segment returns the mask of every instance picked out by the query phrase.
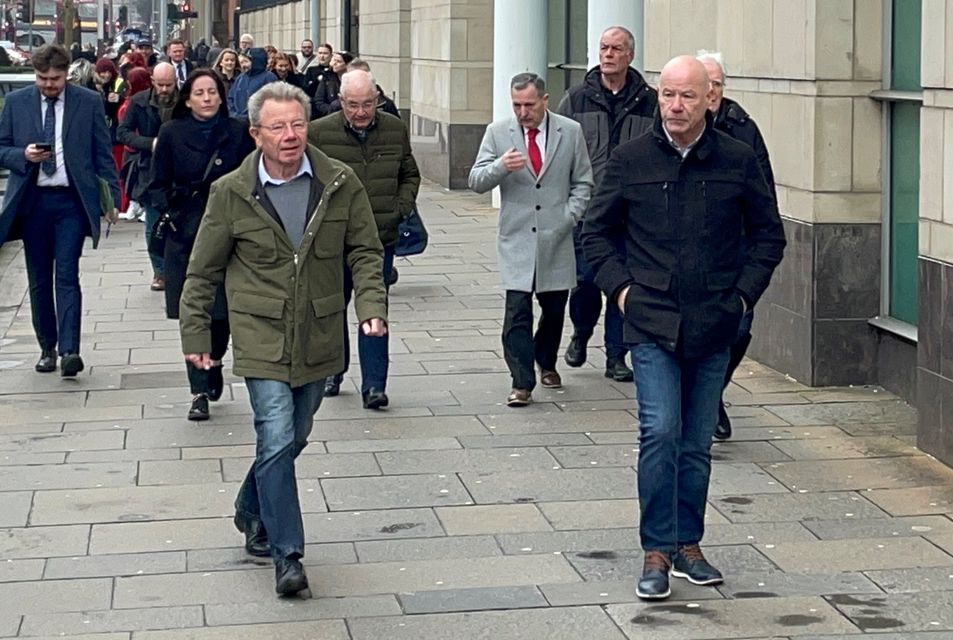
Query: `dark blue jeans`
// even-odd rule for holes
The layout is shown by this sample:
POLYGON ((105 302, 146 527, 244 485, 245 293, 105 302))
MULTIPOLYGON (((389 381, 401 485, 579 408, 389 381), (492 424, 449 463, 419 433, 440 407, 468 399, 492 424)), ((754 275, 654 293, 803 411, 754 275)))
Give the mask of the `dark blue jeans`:
POLYGON ((295 473, 295 460, 307 444, 313 423, 313 417, 320 406, 324 391, 324 380, 293 388, 284 382, 265 379, 245 378, 246 385, 253 410, 256 433, 256 457, 239 491, 235 504, 236 512, 246 520, 260 519, 264 523, 274 559, 292 556, 301 557, 304 553, 304 534, 295 473))
POLYGON ((41 350, 52 350, 58 347, 59 355, 80 352, 82 301, 79 277, 79 263, 85 238, 89 233, 89 222, 78 195, 72 188, 58 189, 37 188, 32 193, 33 202, 28 213, 22 216, 22 236, 28 277, 33 327, 41 350))
POLYGON ((638 466, 638 489, 640 504, 640 536, 643 550, 675 551, 679 546, 700 543, 704 533, 704 519, 711 468, 710 452, 729 351, 727 347, 712 355, 700 358, 685 358, 666 351, 654 343, 641 343, 630 349, 638 400, 640 428, 640 448, 638 466))
MULTIPOLYGON (((147 249, 153 229, 161 214, 156 208, 146 205, 142 205, 145 211, 145 218, 144 222, 145 230, 145 238, 147 249)), ((164 276, 164 256, 155 254, 148 252, 154 275, 159 276, 164 276)))
MULTIPOLYGON (((383 336, 365 336, 358 326, 358 348, 362 382, 361 387, 362 394, 373 388, 379 391, 385 391, 389 364, 389 332, 383 336)), ((395 245, 384 246, 382 274, 386 285, 391 270, 393 266, 395 245)), ((345 347, 344 357, 345 369, 335 377, 340 382, 349 365, 350 349, 348 328, 345 321, 344 331, 345 335, 344 343, 345 347)), ((346 301, 350 304, 353 288, 353 279, 349 268, 345 264, 344 291, 346 301)))
MULTIPOLYGON (((595 284, 595 273, 585 258, 579 238, 581 225, 577 225, 574 231, 574 242, 577 278, 577 286, 571 290, 569 298, 569 313, 575 334, 587 339, 591 336, 602 312, 603 304, 603 294, 595 284)), ((607 360, 624 359, 626 348, 623 342, 623 318, 617 305, 610 301, 606 304, 604 338, 607 360)))

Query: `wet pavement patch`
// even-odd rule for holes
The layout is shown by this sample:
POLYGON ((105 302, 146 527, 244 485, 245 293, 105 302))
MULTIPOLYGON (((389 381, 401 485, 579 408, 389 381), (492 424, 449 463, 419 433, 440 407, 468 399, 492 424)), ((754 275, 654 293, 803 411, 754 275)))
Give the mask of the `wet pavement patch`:
POLYGON ((823 622, 823 618, 815 616, 801 615, 796 614, 792 615, 786 615, 776 618, 776 621, 781 625, 787 627, 809 626, 809 625, 823 622))

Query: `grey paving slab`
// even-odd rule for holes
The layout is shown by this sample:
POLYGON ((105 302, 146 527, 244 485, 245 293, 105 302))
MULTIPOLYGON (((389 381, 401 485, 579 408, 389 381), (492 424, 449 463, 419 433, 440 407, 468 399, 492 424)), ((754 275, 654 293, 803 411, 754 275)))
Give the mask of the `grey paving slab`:
MULTIPOLYGON (((254 458, 255 454, 255 444, 238 445, 207 446, 193 447, 183 447, 181 450, 181 458, 185 460, 208 459, 239 458, 254 458)), ((321 443, 315 443, 311 442, 306 450, 310 453, 314 453, 322 451, 322 447, 321 443)))
POLYGON ((544 448, 509 448, 503 449, 491 448, 448 451, 421 451, 379 452, 375 456, 383 473, 389 476, 401 474, 428 473, 456 473, 463 472, 478 473, 515 472, 553 469, 558 463, 544 448))
MULTIPOLYGON (((635 589, 635 582, 631 580, 607 581, 544 585, 537 586, 550 605, 556 607, 587 605, 603 605, 613 603, 639 602, 635 589)), ((716 589, 695 586, 685 580, 673 580, 670 585, 672 591, 669 601, 721 599, 722 595, 716 589)))
POLYGON ((96 462, 138 462, 147 461, 178 460, 181 456, 181 450, 177 448, 168 448, 164 449, 146 449, 128 450, 124 449, 87 451, 72 451, 66 454, 66 462, 74 464, 96 462))
POLYGON ((610 550, 619 550, 638 549, 640 546, 638 530, 634 528, 610 529, 544 532, 498 535, 497 539, 505 554, 531 554, 561 552, 574 553, 610 550))
POLYGON ((60 556, 85 555, 87 550, 90 528, 87 524, 57 527, 19 527, 0 530, 0 556, 3 560, 22 558, 40 558, 60 556))
POLYGON ((723 442, 715 442, 711 452, 713 462, 773 462, 793 459, 770 442, 754 441, 729 441, 723 442))
POLYGON ((858 593, 877 594, 882 593, 877 585, 861 572, 849 572, 833 573, 833 567, 831 573, 764 572, 745 574, 734 574, 716 589, 729 598, 736 599, 803 596, 815 596, 858 593))
MULTIPOLYGON (((859 494, 852 492, 829 492, 827 493, 804 493, 749 495, 743 496, 721 496, 712 498, 709 502, 731 522, 756 522, 846 519, 852 518, 860 520, 888 517, 886 513, 859 494)), ((863 496, 872 496, 870 492, 863 496)))
POLYGON ((478 417, 494 435, 512 435, 546 433, 601 431, 635 431, 636 420, 632 415, 624 411, 607 411, 584 413, 566 413, 553 411, 527 412, 512 412, 504 414, 483 414, 478 417))
POLYGON ((85 463, 83 464, 63 464, 55 466, 56 472, 51 474, 48 467, 35 465, 0 467, 0 486, 7 490, 42 490, 72 488, 111 487, 134 486, 136 482, 137 465, 133 463, 85 463))
POLYGON ((745 427, 733 428, 731 442, 752 441, 771 441, 813 438, 824 438, 842 435, 846 432, 835 426, 814 426, 778 427, 745 427))
POLYGON ((314 621, 267 624, 252 624, 223 627, 208 627, 191 629, 156 631, 137 632, 135 636, 136 640, 233 640, 238 637, 253 638, 257 640, 285 640, 289 638, 307 638, 311 640, 350 640, 345 623, 340 620, 316 620, 314 621))
POLYGON ((78 579, 76 580, 50 580, 26 582, 0 583, 0 616, 16 614, 46 613, 108 609, 111 603, 112 583, 111 579, 78 579))
POLYGON ((919 631, 953 631, 953 590, 912 594, 894 594, 883 596, 844 595, 831 597, 829 601, 860 629, 867 632, 876 632, 887 631, 909 633, 919 631))
POLYGON ((512 505, 474 505, 459 507, 437 507, 435 511, 448 535, 454 536, 465 535, 517 533, 536 531, 550 531, 552 528, 535 504, 514 504, 512 505))
POLYGON ((400 595, 399 597, 404 613, 409 615, 467 611, 512 610, 543 607, 547 606, 547 601, 535 586, 518 586, 512 587, 458 589, 438 591, 425 591, 400 595))
POLYGON ((635 497, 635 472, 629 468, 591 468, 529 472, 509 472, 490 474, 463 473, 459 476, 477 503, 487 504, 491 503, 536 502, 558 500, 597 500, 635 497))
POLYGON ((55 558, 48 559, 44 574, 44 578, 51 579, 103 577, 182 572, 186 569, 186 553, 181 552, 170 552, 79 556, 55 558))
POLYGON ((449 638, 492 638, 496 640, 578 640, 583 637, 589 640, 624 640, 625 636, 599 607, 562 608, 489 612, 437 614, 401 617, 366 618, 353 621, 349 624, 353 640, 379 640, 384 637, 393 640, 445 640, 449 638))
POLYGON ((138 405, 110 406, 100 407, 87 405, 81 408, 55 408, 29 409, 10 408, 5 419, 12 423, 55 422, 61 423, 68 421, 80 422, 85 421, 134 419, 142 417, 142 407, 138 405))
MULTIPOLYGON (((204 549, 190 549, 187 554, 187 563, 188 571, 195 572, 241 570, 259 567, 272 567, 273 561, 269 558, 260 558, 248 555, 243 546, 244 538, 234 538, 236 545, 228 548, 204 549)), ((332 565, 358 562, 352 543, 343 543, 305 544, 305 558, 309 565, 331 564, 332 565)))
POLYGON ((609 445, 568 446, 552 446, 548 448, 550 453, 554 456, 561 466, 565 468, 590 468, 595 466, 608 467, 616 466, 627 467, 635 467, 638 460, 638 448, 632 445, 622 444, 617 445, 611 444, 609 445))
MULTIPOLYGON (((130 640, 131 634, 127 632, 119 632, 115 633, 87 634, 73 635, 69 636, 70 640, 130 640)), ((31 640, 60 640, 65 636, 57 635, 55 636, 30 636, 31 640)))
POLYGON ((916 421, 916 410, 901 400, 880 402, 852 402, 793 405, 769 405, 765 407, 789 423, 796 425, 823 425, 849 423, 900 422, 916 421))
POLYGON ((21 621, 21 616, 17 615, 11 615, 0 615, 0 637, 11 637, 17 634, 21 621))
POLYGON ((891 436, 870 437, 834 436, 826 438, 776 442, 774 446, 796 460, 862 458, 923 455, 916 447, 910 446, 891 436))
POLYGON ((94 524, 90 535, 89 554, 142 553, 239 546, 243 541, 243 537, 235 529, 230 517, 224 518, 177 520, 166 520, 109 524, 94 524))
MULTIPOLYGON (((643 558, 642 549, 631 548, 620 550, 605 550, 567 554, 566 557, 586 581, 602 582, 607 581, 629 580, 634 584, 641 574, 643 558)), ((704 550, 707 559, 724 573, 729 580, 732 574, 759 573, 767 573, 778 570, 776 566, 751 545, 738 545, 717 547, 705 545, 704 550)))
MULTIPOLYGON (((366 453, 336 453, 334 454, 307 454, 299 456, 295 463, 297 478, 323 478, 365 476, 381 476, 381 471, 373 455, 366 453)), ((221 464, 226 482, 241 482, 245 477, 254 458, 230 458, 221 460, 221 464)))
POLYGON ((924 536, 930 534, 953 534, 953 521, 943 516, 911 516, 885 519, 861 520, 818 520, 806 521, 801 524, 822 540, 846 539, 924 536))
POLYGON ((448 437, 468 435, 485 435, 490 434, 479 420, 471 415, 463 416, 386 417, 370 419, 334 420, 322 420, 320 411, 310 438, 321 441, 362 439, 366 440, 385 439, 448 437))
POLYGON ((28 614, 24 616, 20 632, 20 636, 68 636, 72 638, 79 634, 98 634, 116 632, 134 632, 157 629, 174 629, 204 626, 202 607, 195 606, 189 607, 154 607, 124 610, 107 610, 60 613, 28 614))
POLYGON ((503 555, 500 547, 492 536, 460 536, 437 538, 370 541, 361 541, 354 543, 359 561, 365 563, 446 559, 457 558, 471 558, 503 555))
POLYGON ((22 435, 0 435, 0 450, 20 452, 38 452, 113 449, 122 449, 125 435, 120 431, 92 431, 90 432, 77 432, 22 435))
POLYGON ((321 481, 330 511, 346 511, 370 509, 402 508, 467 504, 472 501, 467 491, 456 476, 443 474, 429 474, 367 478, 330 479, 321 481))
POLYGON ((890 514, 896 516, 953 513, 953 486, 947 485, 939 485, 897 489, 887 489, 864 492, 866 497, 890 514))
POLYGON ((279 623, 310 620, 371 617, 401 615, 401 607, 394 595, 381 595, 379 596, 360 596, 325 598, 315 598, 303 601, 297 600, 264 599, 260 602, 206 605, 204 608, 206 621, 209 626, 227 626, 256 623, 256 622, 279 623))
POLYGON ((893 569, 870 571, 866 571, 865 575, 887 593, 917 593, 933 591, 953 591, 953 571, 948 567, 935 567, 931 568, 917 567, 905 567, 893 569))
POLYGON ((380 439, 370 440, 328 441, 325 445, 330 453, 349 453, 395 451, 412 451, 451 450, 461 448, 461 444, 456 438, 448 437, 436 437, 432 438, 380 439))
POLYGON ((652 605, 642 603, 609 605, 606 610, 630 638, 643 638, 649 633, 654 640, 674 640, 688 637, 698 640, 798 635, 812 633, 856 634, 860 631, 844 618, 822 598, 812 597, 792 598, 759 599, 652 605))
POLYGON ((0 563, 0 582, 17 582, 37 580, 42 579, 46 560, 39 558, 34 559, 8 559, 0 563))
POLYGON ((908 457, 837 460, 818 460, 772 463, 769 468, 769 472, 791 489, 805 489, 809 491, 831 491, 915 487, 949 484, 953 484, 953 471, 933 458, 921 455, 908 457))
POLYGON ((710 545, 752 544, 757 545, 776 544, 780 542, 799 542, 816 541, 815 536, 800 522, 752 523, 733 524, 723 523, 707 524, 705 528, 704 544, 710 545))
POLYGON ((732 463, 713 463, 710 480, 709 491, 709 496, 781 493, 788 493, 788 489, 757 465, 753 463, 736 462, 732 463))
POLYGON ((445 534, 432 509, 390 509, 385 511, 369 511, 317 514, 307 514, 303 516, 306 540, 316 542, 353 541, 362 540, 435 537, 445 534))
POLYGON ((602 500, 542 502, 536 505, 556 530, 579 530, 634 527, 637 523, 639 516, 638 502, 633 499, 622 499, 618 500, 602 500))
POLYGON ((31 508, 33 493, 28 491, 14 492, 4 492, 0 491, 0 526, 9 527, 21 527, 27 524, 31 508))
POLYGON ((567 433, 565 434, 544 434, 510 435, 472 436, 462 436, 457 439, 462 446, 466 448, 514 447, 565 446, 586 445, 592 444, 592 440, 583 433, 567 433))
POLYGON ((858 571, 912 567, 950 566, 953 571, 953 557, 921 538, 872 538, 868 539, 831 540, 785 543, 759 546, 760 550, 785 571, 809 573, 813 572, 858 571))

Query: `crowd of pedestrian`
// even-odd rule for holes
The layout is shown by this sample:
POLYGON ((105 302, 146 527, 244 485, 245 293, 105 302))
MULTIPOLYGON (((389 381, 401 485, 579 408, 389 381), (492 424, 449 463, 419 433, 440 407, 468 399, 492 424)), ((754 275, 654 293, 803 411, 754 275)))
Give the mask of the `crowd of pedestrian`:
MULTIPOLYGON (((179 321, 191 398, 187 419, 204 422, 225 391, 224 358, 231 345, 235 375, 245 378, 257 434, 256 456, 235 501, 235 522, 249 554, 274 558, 278 594, 305 593, 304 536, 293 470, 323 398, 338 395, 350 360, 346 309, 353 299, 357 319, 362 407, 378 411, 388 407, 388 294, 400 224, 414 214, 420 178, 407 127, 364 60, 305 38, 295 54, 255 45, 252 34, 241 34, 238 49, 172 39, 158 56, 146 40, 97 59, 52 44, 35 53, 36 86, 11 93, 0 116, 0 165, 12 171, 0 218, 0 241, 23 238, 35 329, 41 352, 36 371, 74 377, 85 368, 80 353, 79 259, 85 237, 100 240, 100 218, 142 220, 152 269, 151 290, 164 293, 166 316, 179 321), (92 123, 92 137, 69 125, 77 118, 92 123)), ((497 250, 505 301, 501 341, 512 384, 505 404, 518 408, 532 403, 534 387, 562 388, 557 365, 567 306, 574 332, 562 359, 570 367, 581 367, 604 307, 605 377, 638 386, 640 533, 645 559, 636 594, 645 599, 668 598, 670 575, 708 586, 724 580, 701 551, 713 438, 729 439, 732 427, 720 396, 749 343, 753 311, 782 256, 784 241, 767 149, 755 123, 738 103, 724 97, 725 71, 718 53, 676 57, 663 67, 656 89, 632 66, 636 42, 627 28, 611 26, 600 35, 598 64, 551 109, 545 79, 537 73, 519 73, 509 83, 513 115, 489 124, 468 178, 472 190, 501 192, 497 250), (542 311, 534 330, 534 299, 542 311)))

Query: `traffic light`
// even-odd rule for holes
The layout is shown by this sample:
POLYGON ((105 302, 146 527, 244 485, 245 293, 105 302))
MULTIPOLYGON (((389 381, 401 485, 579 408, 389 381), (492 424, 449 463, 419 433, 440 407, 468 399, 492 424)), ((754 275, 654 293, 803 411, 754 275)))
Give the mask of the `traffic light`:
POLYGON ((192 5, 188 2, 186 2, 181 6, 180 15, 181 18, 197 18, 198 14, 197 11, 192 10, 192 5))
POLYGON ((167 4, 167 20, 177 20, 181 18, 179 7, 176 3, 171 2, 167 4))

